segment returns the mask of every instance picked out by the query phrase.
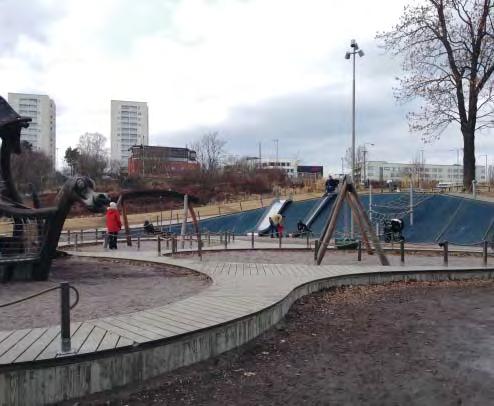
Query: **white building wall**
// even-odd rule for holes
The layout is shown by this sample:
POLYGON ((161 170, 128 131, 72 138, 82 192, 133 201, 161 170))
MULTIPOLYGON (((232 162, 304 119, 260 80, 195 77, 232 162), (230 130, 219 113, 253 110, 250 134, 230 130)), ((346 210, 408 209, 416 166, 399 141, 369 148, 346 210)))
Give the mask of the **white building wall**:
POLYGON ((111 102, 111 159, 119 161, 122 167, 127 167, 130 154, 129 148, 136 145, 149 145, 148 112, 148 107, 146 102, 125 101, 113 100, 111 102))
POLYGON ((47 95, 43 95, 16 93, 8 93, 8 101, 15 111, 22 116, 32 117, 32 121, 28 128, 21 129, 21 141, 27 141, 33 145, 33 149, 42 151, 51 158, 53 165, 56 165, 56 106, 53 100, 47 95))
MULTIPOLYGON (((410 173, 418 166, 414 164, 395 163, 384 161, 368 161, 366 164, 366 177, 372 181, 385 181, 390 179, 398 181, 409 179, 410 173)), ((463 167, 460 165, 441 165, 425 164, 423 167, 423 179, 428 180, 434 180, 440 182, 463 183, 463 167)), ((476 165, 476 178, 478 182, 486 182, 486 166, 476 165)))
POLYGON ((278 159, 278 160, 270 158, 263 158, 261 162, 262 168, 269 169, 280 169, 285 171, 290 176, 297 176, 297 169, 299 162, 298 160, 290 159, 278 159))

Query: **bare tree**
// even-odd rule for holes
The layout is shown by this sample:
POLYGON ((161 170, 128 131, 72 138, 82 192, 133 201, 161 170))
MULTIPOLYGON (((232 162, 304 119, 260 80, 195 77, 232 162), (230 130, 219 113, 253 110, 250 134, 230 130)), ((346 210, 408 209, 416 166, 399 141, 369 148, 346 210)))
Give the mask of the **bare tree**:
POLYGON ((77 148, 79 152, 77 159, 77 169, 81 174, 89 176, 94 179, 100 179, 104 173, 109 163, 108 152, 105 148, 106 141, 106 137, 99 133, 86 133, 80 136, 77 148))
POLYGON ((494 68, 494 23, 492 17, 493 0, 422 0, 417 4, 406 7, 399 22, 391 31, 378 34, 384 48, 392 54, 404 56, 403 67, 406 74, 400 81, 400 86, 395 93, 398 100, 407 101, 418 97, 423 101, 419 110, 409 113, 408 117, 411 131, 420 132, 425 140, 438 138, 447 126, 453 123, 458 123, 464 141, 463 180, 465 187, 469 187, 475 176, 475 131, 493 125, 492 114, 493 84, 491 78, 494 68))
MULTIPOLYGON (((355 169, 356 183, 359 184, 362 182, 364 173, 364 169, 363 169, 365 157, 364 158, 365 151, 364 146, 360 145, 356 147, 355 156, 355 169)), ((352 149, 347 147, 345 158, 345 160, 347 167, 351 168, 352 162, 352 149)))
POLYGON ((12 174, 20 191, 25 192, 30 190, 29 184, 33 184, 36 190, 41 190, 52 180, 54 173, 52 161, 45 153, 39 150, 34 150, 31 144, 25 140, 21 142, 22 155, 12 155, 12 174))
POLYGON ((191 149, 195 150, 197 155, 197 159, 203 171, 210 173, 216 172, 220 167, 222 159, 225 153, 224 146, 226 145, 226 141, 222 140, 219 136, 217 132, 212 132, 204 135, 197 141, 191 145, 191 149))

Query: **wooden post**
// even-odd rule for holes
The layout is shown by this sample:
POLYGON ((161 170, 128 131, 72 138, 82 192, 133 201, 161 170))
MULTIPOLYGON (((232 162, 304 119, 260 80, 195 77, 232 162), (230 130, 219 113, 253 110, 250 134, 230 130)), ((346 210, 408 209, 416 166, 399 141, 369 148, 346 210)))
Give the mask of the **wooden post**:
POLYGON ((359 228, 361 233, 361 237, 364 242, 368 255, 372 255, 373 253, 372 248, 369 241, 366 229, 362 221, 359 208, 354 195, 348 192, 347 196, 349 205, 353 214, 353 218, 354 218, 359 228))
POLYGON ((189 236, 189 246, 191 250, 193 246, 193 238, 191 233, 189 236))
POLYGON ((360 263, 362 260, 362 242, 360 239, 358 242, 358 257, 357 259, 360 263))
POLYGON ((78 249, 78 235, 76 232, 75 237, 75 243, 74 248, 76 252, 78 249))
POLYGON ((320 240, 317 246, 317 253, 316 262, 319 266, 325 254, 325 252, 329 244, 331 238, 336 227, 338 215, 341 209, 344 200, 347 193, 348 185, 345 178, 342 186, 332 210, 329 218, 320 240))
POLYGON ((240 210, 241 211, 243 211, 242 204, 241 200, 240 202, 239 200, 240 210))
POLYGON ((158 256, 161 256, 161 236, 158 236, 157 242, 157 246, 158 256))
POLYGON ((95 231, 95 241, 98 242, 98 228, 96 228, 95 231))
POLYGON ((209 247, 211 244, 211 236, 209 231, 207 231, 207 243, 209 247))
POLYGON ((280 232, 278 236, 279 242, 279 248, 282 248, 282 235, 280 232))
POLYGON ((449 252, 448 251, 448 241, 444 241, 439 245, 443 247, 443 265, 447 266, 448 264, 449 259, 448 256, 449 252))
POLYGON ((71 233, 69 229, 67 232, 67 241, 69 245, 71 241, 71 233))
POLYGON ((400 243, 400 258, 401 264, 404 264, 405 262, 405 253, 404 244, 404 240, 401 240, 400 243))
POLYGON ((251 249, 254 249, 254 234, 255 233, 251 232, 251 249))
POLYGON ((389 262, 382 249, 380 242, 375 233, 365 210, 363 206, 358 197, 358 195, 353 186, 354 185, 350 185, 349 189, 349 193, 353 194, 355 198, 354 200, 359 210, 359 214, 361 218, 362 224, 366 227, 369 234, 374 245, 375 249, 378 254, 380 261, 383 266, 389 266, 389 262))
POLYGON ((229 232, 225 231, 224 238, 224 246, 226 250, 228 247, 228 233, 229 232))
POLYGON ((318 258, 318 254, 320 241, 319 240, 315 240, 314 249, 314 261, 317 262, 318 258))
POLYGON ((484 266, 487 266, 488 250, 488 241, 484 241, 483 244, 483 262, 484 266))
POLYGON ((71 343, 70 310, 70 288, 68 282, 60 282, 60 293, 61 315, 61 352, 66 353, 70 352, 71 348, 71 343))
POLYGON ((306 232, 306 247, 309 248, 310 248, 310 233, 308 232, 306 232))
POLYGON ((221 209, 219 205, 218 208, 218 214, 221 215, 221 209))
POLYGON ((137 241, 137 249, 140 250, 140 244, 141 246, 140 241, 140 237, 138 234, 137 241))
POLYGON ((127 213, 126 209, 125 200, 122 200, 121 204, 123 221, 124 222, 124 226, 126 237, 127 246, 131 246, 132 244, 130 236, 130 229, 128 221, 127 213))
POLYGON ((84 232, 81 228, 81 237, 80 242, 83 243, 84 239, 84 232))

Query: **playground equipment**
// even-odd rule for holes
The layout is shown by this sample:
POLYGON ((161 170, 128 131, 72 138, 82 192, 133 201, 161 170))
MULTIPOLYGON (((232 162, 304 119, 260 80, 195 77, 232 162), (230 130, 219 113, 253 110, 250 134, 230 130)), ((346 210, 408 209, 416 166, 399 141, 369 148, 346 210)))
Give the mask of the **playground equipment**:
POLYGON ((281 214, 287 206, 292 200, 285 199, 274 199, 272 203, 264 213, 257 225, 256 225, 255 229, 258 235, 263 235, 267 233, 270 227, 269 218, 275 214, 281 214))
POLYGON ((310 228, 312 224, 317 217, 321 212, 329 203, 335 199, 337 194, 335 193, 330 193, 325 195, 317 201, 313 208, 307 215, 303 221, 305 225, 310 228))
POLYGON ((13 279, 24 279, 47 280, 52 260, 55 255, 63 225, 72 205, 76 202, 80 202, 92 211, 97 212, 102 210, 109 200, 106 194, 94 192, 94 183, 90 178, 84 177, 69 178, 65 183, 56 198, 56 206, 48 208, 31 208, 24 205, 20 196, 16 189, 12 175, 10 158, 12 153, 21 154, 20 135, 21 129, 29 126, 30 118, 19 116, 5 100, 0 97, 0 137, 2 141, 0 152, 1 181, 0 186, 0 228, 2 232, 0 239, 0 277, 4 282, 13 279))
POLYGON ((325 225, 324 230, 317 245, 315 256, 317 264, 320 265, 325 254, 330 241, 336 228, 337 220, 344 202, 346 200, 352 211, 353 216, 360 230, 361 237, 369 254, 373 253, 369 240, 370 237, 382 265, 388 266, 389 262, 382 249, 380 243, 367 214, 359 198, 357 191, 351 182, 345 177, 333 207, 325 225))

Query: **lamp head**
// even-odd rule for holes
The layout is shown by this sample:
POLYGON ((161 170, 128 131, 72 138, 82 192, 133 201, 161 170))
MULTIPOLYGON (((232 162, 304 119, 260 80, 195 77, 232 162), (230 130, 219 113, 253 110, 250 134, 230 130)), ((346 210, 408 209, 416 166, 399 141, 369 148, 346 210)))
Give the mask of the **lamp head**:
POLYGON ((365 56, 364 55, 364 51, 360 49, 358 52, 358 55, 361 57, 365 56))
POLYGON ((351 41, 351 45, 349 45, 353 48, 358 49, 358 45, 355 39, 352 39, 351 41))
POLYGON ((349 53, 351 52, 346 52, 345 57, 345 59, 348 59, 346 60, 350 59, 351 54, 349 53))

